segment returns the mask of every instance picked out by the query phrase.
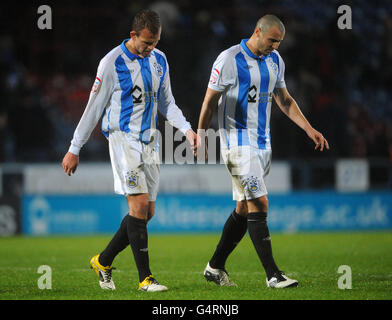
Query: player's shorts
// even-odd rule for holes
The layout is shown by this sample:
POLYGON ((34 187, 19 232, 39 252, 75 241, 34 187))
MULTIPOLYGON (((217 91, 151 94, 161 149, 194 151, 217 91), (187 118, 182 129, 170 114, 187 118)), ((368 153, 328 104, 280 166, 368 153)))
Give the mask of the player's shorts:
POLYGON ((116 131, 109 134, 109 148, 114 180, 114 189, 115 193, 125 195, 131 195, 135 194, 148 193, 150 202, 156 200, 159 184, 160 164, 159 152, 155 142, 149 144, 145 144, 129 134, 121 131, 116 131))
POLYGON ((229 149, 221 148, 222 158, 232 178, 233 194, 233 200, 238 201, 256 199, 267 194, 267 189, 264 180, 270 170, 272 151, 270 150, 263 150, 248 146, 242 146, 238 147, 233 147, 229 149))

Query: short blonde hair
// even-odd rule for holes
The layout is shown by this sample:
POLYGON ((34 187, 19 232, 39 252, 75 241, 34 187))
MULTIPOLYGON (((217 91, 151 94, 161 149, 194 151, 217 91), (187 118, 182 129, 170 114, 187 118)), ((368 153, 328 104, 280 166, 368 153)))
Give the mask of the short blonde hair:
POLYGON ((267 14, 262 17, 257 21, 256 28, 260 28, 263 33, 267 32, 273 26, 277 26, 279 30, 283 33, 285 33, 285 29, 284 25, 280 19, 276 16, 271 14, 267 14))

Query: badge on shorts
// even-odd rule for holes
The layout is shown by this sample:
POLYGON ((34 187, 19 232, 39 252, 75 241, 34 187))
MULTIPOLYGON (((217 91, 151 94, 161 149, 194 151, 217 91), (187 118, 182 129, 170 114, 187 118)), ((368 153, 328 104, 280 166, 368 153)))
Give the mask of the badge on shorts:
POLYGON ((130 172, 126 172, 125 177, 128 187, 133 188, 135 188, 138 184, 138 176, 136 172, 132 171, 130 172))
POLYGON ((248 187, 250 191, 254 193, 258 191, 259 189, 259 184, 257 178, 252 176, 248 180, 248 187))

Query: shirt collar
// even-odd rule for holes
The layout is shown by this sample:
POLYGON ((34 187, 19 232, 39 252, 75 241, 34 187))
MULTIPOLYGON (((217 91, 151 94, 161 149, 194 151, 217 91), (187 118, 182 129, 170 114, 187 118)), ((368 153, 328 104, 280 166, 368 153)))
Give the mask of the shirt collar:
MULTIPOLYGON (((123 42, 121 44, 121 48, 122 50, 127 56, 129 58, 132 60, 137 59, 145 59, 141 57, 137 55, 136 55, 129 51, 125 44, 129 39, 130 38, 123 40, 123 42)), ((151 54, 150 52, 150 54, 145 58, 149 58, 151 54)))
POLYGON ((241 42, 241 46, 247 54, 251 57, 255 59, 259 59, 264 60, 268 55, 267 56, 263 55, 264 56, 260 57, 256 55, 250 50, 246 44, 246 42, 250 39, 243 39, 241 42))

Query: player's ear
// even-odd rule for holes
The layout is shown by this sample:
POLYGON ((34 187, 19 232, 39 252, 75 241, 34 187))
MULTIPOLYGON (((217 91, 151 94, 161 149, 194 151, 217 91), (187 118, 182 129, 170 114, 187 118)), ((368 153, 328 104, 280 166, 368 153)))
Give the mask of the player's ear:
POLYGON ((262 36, 262 32, 260 27, 256 27, 254 32, 257 37, 261 37, 262 36))
POLYGON ((136 31, 131 31, 130 34, 130 38, 132 39, 137 36, 137 35, 136 31))

